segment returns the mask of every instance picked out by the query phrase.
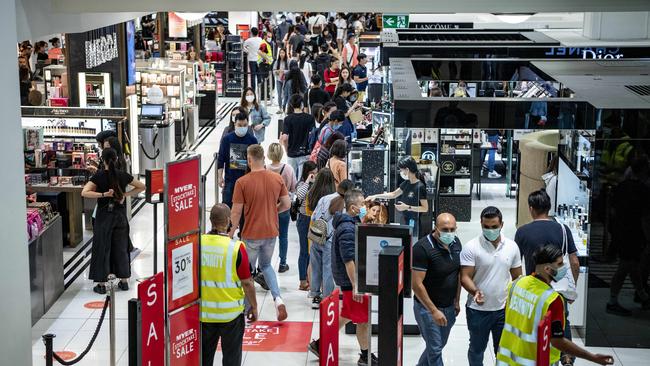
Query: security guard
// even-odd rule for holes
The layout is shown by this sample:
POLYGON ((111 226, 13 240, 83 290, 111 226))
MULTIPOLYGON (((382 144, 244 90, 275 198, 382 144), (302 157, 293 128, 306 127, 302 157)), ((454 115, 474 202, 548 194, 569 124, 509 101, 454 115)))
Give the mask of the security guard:
POLYGON ((536 366, 538 333, 537 328, 544 315, 550 310, 551 330, 551 341, 550 364, 556 364, 560 359, 560 351, 565 352, 601 365, 613 365, 613 357, 608 355, 593 354, 583 349, 564 337, 564 306, 562 298, 550 285, 552 281, 557 281, 563 278, 568 269, 568 264, 564 264, 562 250, 553 245, 546 245, 538 250, 534 255, 536 267, 534 273, 529 276, 521 277, 513 282, 508 290, 508 298, 506 306, 506 318, 497 356, 497 366, 509 365, 514 366, 536 366))
POLYGON ((248 259, 244 244, 239 241, 231 240, 227 233, 230 222, 230 210, 228 206, 222 203, 216 205, 211 209, 210 218, 212 226, 212 232, 201 237, 201 307, 202 341, 202 366, 212 366, 218 342, 221 339, 224 366, 240 366, 242 358, 242 346, 245 327, 244 310, 244 296, 248 300, 249 308, 246 314, 250 322, 257 320, 258 314, 255 290, 248 259))

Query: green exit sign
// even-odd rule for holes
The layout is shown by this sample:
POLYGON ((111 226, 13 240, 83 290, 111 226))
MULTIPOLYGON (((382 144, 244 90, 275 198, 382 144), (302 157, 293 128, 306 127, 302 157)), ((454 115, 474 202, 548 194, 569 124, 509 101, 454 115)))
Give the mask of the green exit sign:
POLYGON ((409 28, 409 14, 383 14, 382 19, 383 24, 383 28, 409 28))

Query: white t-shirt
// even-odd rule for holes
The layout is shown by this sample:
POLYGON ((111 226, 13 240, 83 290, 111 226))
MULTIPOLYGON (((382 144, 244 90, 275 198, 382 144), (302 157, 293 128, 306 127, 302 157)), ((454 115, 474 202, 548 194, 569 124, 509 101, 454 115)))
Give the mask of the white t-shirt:
POLYGON ((306 85, 309 85, 312 75, 313 71, 312 69, 312 65, 309 61, 305 61, 305 62, 302 69, 301 70, 304 76, 306 83, 306 85))
POLYGON ((252 37, 247 39, 244 43, 243 48, 244 52, 247 53, 247 60, 250 62, 257 62, 258 58, 258 51, 262 42, 262 38, 258 37, 252 37))
POLYGON ((345 19, 341 18, 335 20, 334 24, 336 25, 337 29, 337 39, 343 39, 345 35, 345 31, 347 27, 347 23, 345 19))
POLYGON ((473 239, 464 245, 460 256, 461 266, 471 266, 475 267, 475 271, 473 279, 477 288, 483 292, 486 302, 482 305, 478 305, 473 301, 473 296, 468 295, 467 306, 473 309, 481 311, 497 311, 505 308, 507 296, 507 287, 511 280, 510 270, 522 266, 520 251, 516 243, 512 240, 505 238, 502 233, 500 242, 496 249, 483 235, 473 239))

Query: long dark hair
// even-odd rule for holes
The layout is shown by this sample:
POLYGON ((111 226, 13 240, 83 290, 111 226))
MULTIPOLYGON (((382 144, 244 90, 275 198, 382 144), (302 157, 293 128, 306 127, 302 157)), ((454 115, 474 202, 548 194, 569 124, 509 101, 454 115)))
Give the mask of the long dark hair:
POLYGON ((420 172, 417 166, 417 164, 413 157, 409 156, 402 158, 398 163, 398 168, 401 169, 406 169, 413 173, 415 173, 416 178, 425 183, 424 178, 424 177, 420 172))
POLYGON ((302 182, 306 182, 306 181, 309 176, 311 172, 317 169, 317 167, 315 163, 309 160, 308 160, 303 163, 302 170, 301 180, 302 182))
POLYGON ((109 188, 114 190, 114 194, 113 196, 116 201, 120 202, 124 198, 124 193, 119 183, 117 163, 118 159, 118 155, 115 149, 111 148, 107 148, 102 150, 102 160, 107 168, 106 172, 108 177, 109 188))
POLYGON ((126 171, 127 165, 126 167, 126 162, 123 151, 122 146, 119 140, 116 136, 110 136, 104 141, 109 143, 110 149, 114 149, 117 155, 117 159, 116 168, 122 171, 126 171))
POLYGON ((283 66, 284 64, 283 69, 288 69, 288 54, 285 48, 283 46, 282 48, 278 48, 278 49, 277 53, 278 57, 276 60, 276 65, 275 70, 279 70, 282 64, 283 66), (281 57, 281 51, 284 51, 284 57, 281 57))
POLYGON ((314 211, 318 202, 321 198, 334 192, 336 188, 335 184, 335 180, 333 174, 331 170, 327 168, 323 168, 317 173, 314 183, 307 194, 309 205, 310 210, 314 211))
POLYGON ((289 71, 286 78, 286 82, 291 81, 291 87, 290 94, 301 94, 306 88, 306 83, 302 72, 295 61, 291 61, 289 71))
POLYGON ((242 92, 241 100, 240 101, 240 105, 243 106, 248 105, 248 103, 246 100, 246 95, 248 91, 251 91, 255 97, 255 99, 253 103, 254 107, 255 110, 259 110, 258 97, 255 91, 252 87, 246 87, 242 92))

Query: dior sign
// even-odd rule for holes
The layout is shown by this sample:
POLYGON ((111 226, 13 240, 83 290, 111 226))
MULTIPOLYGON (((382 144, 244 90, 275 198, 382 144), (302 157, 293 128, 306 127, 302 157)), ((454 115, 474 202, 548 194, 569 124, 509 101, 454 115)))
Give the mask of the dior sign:
POLYGON ((91 69, 110 61, 118 57, 118 46, 117 35, 115 32, 107 34, 88 40, 85 43, 86 64, 86 68, 91 69))

